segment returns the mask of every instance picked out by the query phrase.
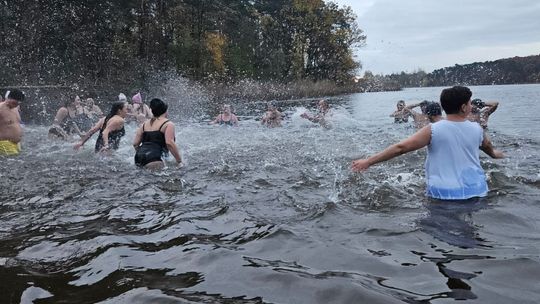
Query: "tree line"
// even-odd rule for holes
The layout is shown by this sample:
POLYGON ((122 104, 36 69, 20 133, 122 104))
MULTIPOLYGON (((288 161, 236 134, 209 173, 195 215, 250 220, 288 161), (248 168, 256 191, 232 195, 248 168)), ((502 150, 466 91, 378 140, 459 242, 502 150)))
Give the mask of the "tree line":
POLYGON ((402 73, 387 75, 374 75, 367 71, 365 77, 368 81, 381 84, 385 87, 393 87, 397 88, 404 87, 450 86, 453 85, 488 85, 513 84, 540 83, 540 55, 533 55, 535 56, 516 57, 462 65, 457 65, 435 70, 429 74, 421 70, 410 73, 400 72, 402 73))
POLYGON ((353 49, 364 44, 366 38, 357 23, 351 8, 320 0, 103 0, 99 1, 77 0, 0 0, 1 51, 0 60, 3 64, 3 71, 0 75, 0 84, 7 86, 48 84, 90 86, 133 87, 143 88, 154 76, 164 72, 178 74, 197 81, 224 82, 243 79, 268 80, 283 82, 330 80, 337 83, 348 83, 360 65, 353 57, 353 49))

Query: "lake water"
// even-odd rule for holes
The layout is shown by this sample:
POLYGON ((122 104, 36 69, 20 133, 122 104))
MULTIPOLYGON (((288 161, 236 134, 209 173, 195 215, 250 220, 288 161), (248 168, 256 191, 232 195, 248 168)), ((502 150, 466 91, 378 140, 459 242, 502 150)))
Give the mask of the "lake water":
MULTIPOLYGON (((398 92, 369 93, 346 96, 332 103, 333 129, 322 129, 299 118, 299 114, 314 107, 300 101, 280 104, 288 116, 283 128, 269 129, 260 126, 262 103, 237 107, 243 118, 238 128, 222 128, 172 115, 177 125, 176 137, 187 164, 183 169, 170 168, 156 174, 134 168, 131 143, 136 127, 129 126, 119 151, 110 159, 93 155, 94 136, 81 153, 72 151, 72 143, 48 141, 46 126, 26 126, 22 156, 0 160, 0 303, 299 303, 444 303, 472 299, 479 303, 540 303, 540 119, 540 85, 471 87, 475 98, 500 101, 500 107, 490 118, 488 131, 496 147, 504 151, 508 158, 496 161, 484 155, 480 156, 491 189, 487 198, 467 203, 435 202, 425 198, 423 171, 426 150, 417 151, 376 166, 361 174, 350 173, 351 160, 374 153, 414 133, 410 125, 395 125, 389 116, 400 98, 408 103, 425 99, 438 100, 441 88, 408 89, 398 92)), ((174 114, 175 102, 169 106, 174 114)))

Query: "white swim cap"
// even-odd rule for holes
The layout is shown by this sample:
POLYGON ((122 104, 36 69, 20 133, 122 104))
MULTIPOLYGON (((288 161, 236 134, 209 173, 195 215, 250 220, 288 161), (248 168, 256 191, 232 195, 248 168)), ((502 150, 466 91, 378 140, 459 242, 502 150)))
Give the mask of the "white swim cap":
POLYGON ((118 95, 119 102, 120 101, 127 101, 127 98, 125 94, 121 93, 118 95))

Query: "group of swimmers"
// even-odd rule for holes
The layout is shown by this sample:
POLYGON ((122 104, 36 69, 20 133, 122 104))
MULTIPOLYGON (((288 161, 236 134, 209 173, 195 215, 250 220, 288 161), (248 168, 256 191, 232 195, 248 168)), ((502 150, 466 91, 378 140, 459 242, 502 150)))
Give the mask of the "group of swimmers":
MULTIPOLYGON (((87 98, 83 103, 78 95, 74 99, 67 102, 57 111, 52 125, 49 130, 49 138, 57 138, 65 140, 69 139, 71 135, 76 135, 83 136, 104 116, 103 111, 97 106, 92 98, 87 98)), ((129 121, 135 121, 141 124, 152 117, 151 111, 147 105, 143 103, 141 94, 137 93, 132 98, 132 103, 127 103, 127 98, 124 93, 120 93, 117 100, 126 103, 127 109, 126 119, 129 121)))
MULTIPOLYGON (((126 134, 124 126, 126 122, 136 122, 139 127, 136 133, 133 145, 136 151, 135 162, 139 166, 152 169, 158 169, 164 166, 163 157, 170 152, 174 157, 177 163, 181 165, 181 158, 179 150, 175 143, 175 125, 167 119, 167 104, 157 98, 150 101, 150 106, 143 103, 141 94, 137 93, 132 98, 132 103, 128 103, 125 94, 120 93, 117 101, 112 104, 109 113, 104 117, 102 110, 97 106, 92 98, 87 98, 83 103, 80 97, 76 96, 58 109, 48 133, 50 139, 70 140, 74 134, 82 139, 74 145, 74 149, 79 150, 95 133, 99 133, 94 148, 96 153, 108 154, 119 148, 121 138, 126 134)), ((14 155, 20 152, 20 142, 22 135, 18 106, 24 99, 24 94, 18 90, 13 90, 6 101, 1 103, 3 108, 10 108, 9 112, 3 111, 1 113, 11 113, 17 117, 6 117, 4 125, 11 127, 8 129, 3 128, 0 137, 4 142, 0 147, 0 155, 14 155)), ((274 103, 268 103, 267 109, 261 120, 262 124, 271 128, 281 126, 283 116, 274 103)), ((239 121, 237 116, 232 112, 231 106, 226 104, 222 108, 222 112, 209 123, 229 126, 237 126, 239 121)), ((328 113, 329 107, 326 101, 322 100, 318 102, 319 113, 314 115, 303 113, 302 117, 326 127, 325 117, 328 113)))
POLYGON ((484 103, 476 99, 471 101, 472 93, 469 88, 461 86, 456 86, 442 90, 440 97, 440 103, 430 102, 424 102, 407 106, 402 101, 398 102, 398 110, 391 115, 398 123, 407 122, 408 117, 412 116, 418 131, 408 138, 390 146, 384 150, 367 158, 354 160, 350 168, 355 172, 367 170, 370 166, 386 161, 403 154, 420 149, 427 146, 427 156, 425 164, 426 193, 429 197, 442 200, 463 200, 487 196, 488 188, 485 175, 480 163, 479 154, 480 149, 492 158, 503 158, 504 154, 500 151, 493 148, 492 144, 486 132, 488 116, 496 110, 498 103, 484 103), (414 113, 411 109, 417 106, 421 107, 423 113, 414 113), (442 118, 441 107, 446 114, 446 118, 442 118))
MULTIPOLYGON (((261 124, 270 128, 281 127, 284 116, 274 102, 267 103, 267 108, 261 119, 261 124)), ((324 100, 321 100, 317 102, 318 113, 313 115, 306 112, 300 115, 300 117, 327 128, 329 127, 328 119, 330 107, 328 103, 324 100)), ((231 126, 237 126, 239 121, 237 116, 232 113, 231 106, 225 103, 222 107, 222 112, 211 121, 210 124, 215 124, 231 126)))
MULTIPOLYGON (((132 99, 138 107, 128 104, 124 94, 120 94, 119 100, 113 103, 108 114, 104 118, 100 109, 89 100, 83 105, 78 96, 58 110, 53 125, 49 130, 49 136, 54 138, 69 139, 73 133, 81 136, 81 140, 73 146, 75 150, 80 149, 94 133, 100 132, 95 144, 95 152, 107 154, 119 148, 121 138, 125 135, 125 123, 128 116, 136 121, 141 122, 135 136, 133 146, 135 150, 135 163, 139 166, 151 169, 159 169, 164 167, 163 157, 169 153, 173 155, 178 165, 182 165, 182 159, 178 148, 175 142, 175 124, 167 119, 168 107, 166 103, 159 99, 155 98, 150 101, 150 107, 142 103, 141 96, 139 92, 132 99)), ((25 99, 25 95, 19 90, 15 89, 8 92, 4 101, 0 101, 0 155, 10 156, 19 154, 21 150, 20 145, 23 133, 19 111, 19 106, 25 99)))
MULTIPOLYGON (((397 109, 389 116, 394 118, 394 123, 407 123, 409 117, 412 117, 416 128, 420 129, 430 123, 434 123, 443 119, 441 104, 437 102, 429 101, 425 100, 421 102, 408 105, 407 106, 403 100, 399 100, 396 105, 397 109), (417 112, 412 109, 420 107, 421 112, 417 112)), ((499 103, 495 101, 489 102, 484 102, 480 99, 473 99, 471 102, 471 110, 467 117, 467 120, 478 123, 482 126, 483 129, 487 129, 487 125, 489 117, 498 107, 499 103)))
MULTIPOLYGON (((168 105, 160 99, 156 98, 152 99, 149 107, 141 102, 136 102, 140 109, 148 108, 146 114, 142 110, 139 112, 127 103, 121 93, 118 101, 114 102, 107 116, 103 117, 96 122, 94 126, 81 136, 81 140, 73 146, 75 150, 79 150, 95 133, 99 132, 94 149, 96 153, 108 154, 120 147, 120 142, 125 133, 125 127, 126 119, 129 117, 140 123, 133 141, 133 146, 135 150, 134 160, 136 165, 147 169, 158 170, 164 167, 164 163, 163 158, 170 153, 174 158, 178 166, 182 166, 182 160, 179 149, 175 141, 175 124, 168 119, 168 105), (141 121, 144 114, 145 121, 141 121)), ((138 100, 141 97, 139 92, 134 98, 138 100)))
MULTIPOLYGON (((427 187, 426 192, 429 197, 444 200, 461 200, 486 196, 488 191, 485 175, 479 160, 479 149, 493 158, 504 158, 503 153, 494 149, 485 131, 488 118, 498 107, 498 103, 484 103, 479 100, 471 100, 472 93, 468 87, 455 86, 441 91, 440 103, 430 102, 423 102, 406 106, 404 102, 398 102, 398 110, 392 114, 396 122, 407 122, 409 116, 413 118, 419 130, 408 138, 368 158, 354 160, 351 165, 352 172, 363 171, 376 164, 427 146, 427 155, 425 170, 427 187), (419 106, 423 113, 416 113, 412 109, 419 106), (446 114, 446 118, 442 117, 441 106, 446 114)), ((149 107, 152 117, 146 117, 137 130, 133 143, 135 150, 135 163, 139 166, 151 169, 159 169, 164 166, 163 156, 170 152, 174 157, 178 165, 182 165, 182 159, 175 141, 175 125, 167 117, 168 106, 162 100, 155 98, 150 101, 149 107)), ((119 95, 119 101, 113 103, 107 116, 99 119, 82 137, 81 141, 74 146, 75 150, 81 148, 93 134, 100 131, 95 146, 95 152, 105 153, 119 148, 120 139, 125 135, 124 123, 128 114, 134 115, 123 97, 119 95)), ((23 136, 17 108, 24 99, 24 94, 18 90, 8 92, 5 101, 0 103, 0 155, 16 155, 20 150, 19 142, 23 136)), ((282 116, 273 103, 269 104, 261 122, 270 127, 280 126, 282 116)), ((222 112, 210 123, 233 126, 238 124, 238 118, 233 114, 229 105, 225 105, 222 112)), ((318 105, 319 113, 315 115, 304 113, 301 117, 325 126, 329 108, 325 100, 321 100, 318 105)), ((61 116, 77 117, 66 108, 61 116)), ((143 109, 145 105, 141 102, 138 109, 143 109)))

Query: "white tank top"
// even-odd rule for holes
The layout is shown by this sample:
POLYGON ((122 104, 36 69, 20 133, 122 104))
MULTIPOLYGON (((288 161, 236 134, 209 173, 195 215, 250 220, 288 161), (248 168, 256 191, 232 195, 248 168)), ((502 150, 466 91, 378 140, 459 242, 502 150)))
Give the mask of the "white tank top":
POLYGON ((483 140, 483 130, 478 123, 468 121, 460 122, 455 122, 442 120, 431 125, 431 141, 428 147, 428 154, 425 165, 427 188, 427 195, 433 198, 451 200, 467 199, 473 197, 482 197, 487 195, 488 189, 484 172, 480 164, 479 155, 479 149, 483 140))

